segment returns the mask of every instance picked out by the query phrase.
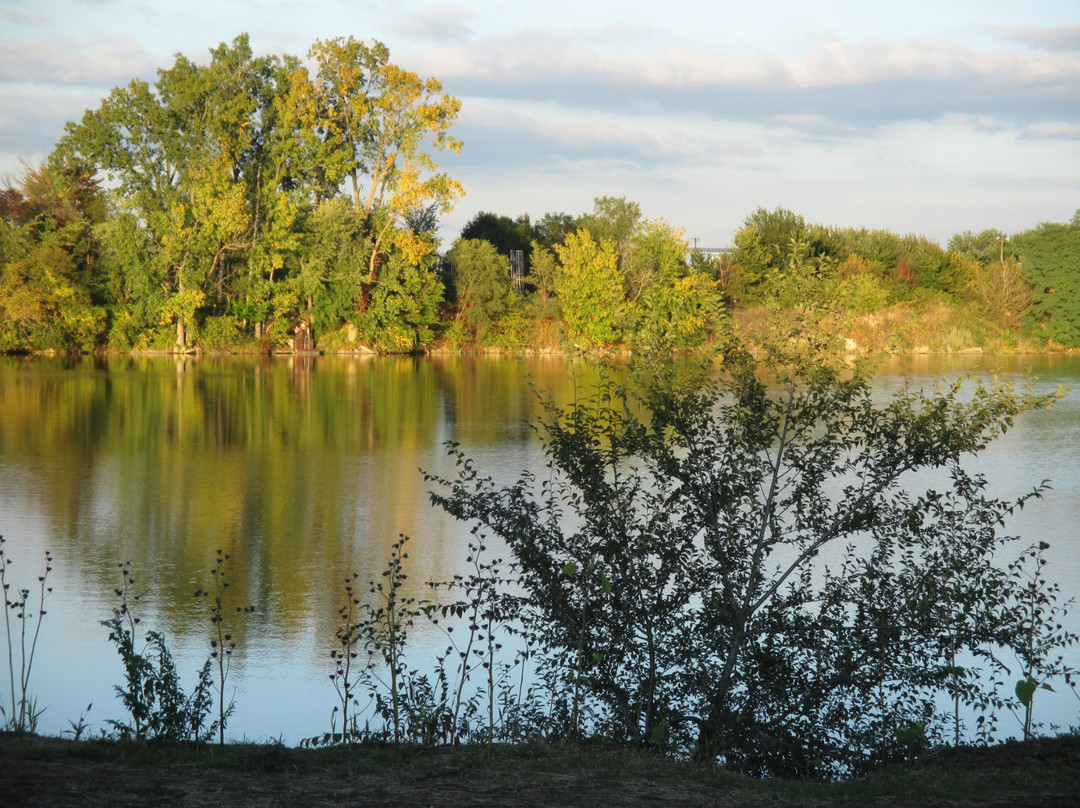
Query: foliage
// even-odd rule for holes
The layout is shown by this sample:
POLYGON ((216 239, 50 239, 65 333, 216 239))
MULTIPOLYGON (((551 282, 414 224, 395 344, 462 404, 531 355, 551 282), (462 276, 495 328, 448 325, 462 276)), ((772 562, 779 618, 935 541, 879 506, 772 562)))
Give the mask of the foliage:
POLYGON ((401 353, 418 351, 432 341, 443 292, 442 286, 434 274, 430 259, 415 264, 396 252, 379 270, 378 281, 365 308, 355 318, 361 337, 373 348, 380 351, 401 353))
POLYGON ((587 347, 597 347, 615 342, 619 337, 624 308, 624 296, 622 280, 618 268, 618 256, 615 243, 611 241, 596 242, 587 230, 581 229, 567 236, 563 244, 555 247, 559 262, 556 272, 554 288, 571 340, 587 347))
POLYGON ((723 312, 723 303, 718 285, 707 273, 690 267, 687 261, 689 250, 683 233, 662 221, 646 221, 641 224, 630 240, 627 257, 622 266, 627 300, 631 306, 633 328, 629 329, 629 342, 635 350, 665 353, 675 350, 693 350, 701 347, 715 332, 723 312))
POLYGON ((433 78, 424 79, 391 63, 386 45, 375 40, 370 46, 351 37, 317 41, 308 53, 318 66, 315 81, 305 81, 304 75, 294 74, 294 89, 301 125, 316 132, 325 144, 324 159, 332 159, 330 176, 350 180, 354 208, 367 216, 372 250, 369 262, 369 281, 374 279, 379 256, 410 233, 402 226, 409 213, 435 204, 441 213, 449 210, 462 191, 459 183, 439 171, 430 151, 460 151, 461 142, 448 133, 460 108, 460 100, 442 94, 442 84, 433 78), (361 198, 361 178, 367 179, 367 198, 361 198))
POLYGON ((38 577, 36 615, 29 588, 21 588, 13 592, 7 576, 8 568, 14 561, 6 554, 4 537, 0 534, 0 580, 4 601, 4 623, 8 665, 10 714, 0 700, 0 728, 6 731, 35 733, 40 712, 30 692, 30 682, 40 629, 46 612, 44 603, 53 590, 46 582, 52 567, 52 556, 47 550, 44 555, 44 569, 38 577), (17 629, 13 629, 12 613, 16 622, 17 629))
POLYGON ((200 743, 209 740, 218 726, 216 722, 207 727, 206 722, 213 705, 210 659, 206 660, 199 672, 195 692, 186 697, 163 633, 148 630, 143 648, 138 647, 137 627, 141 620, 133 614, 133 605, 140 599, 130 591, 133 584, 128 562, 120 565, 122 585, 114 590, 120 602, 110 619, 101 622, 109 631, 109 639, 115 646, 125 669, 125 685, 118 685, 114 688, 131 718, 130 723, 114 720, 107 721, 120 736, 138 741, 156 740, 200 743))
POLYGON ((19 188, 9 186, 6 192, 4 226, 10 235, 0 261, 0 350, 26 349, 45 350, 93 350, 102 340, 106 312, 93 300, 97 287, 95 226, 104 218, 104 204, 98 184, 79 167, 55 163, 23 168, 19 188))
POLYGON ((636 303, 650 289, 664 281, 670 281, 683 277, 687 272, 687 257, 689 250, 684 231, 673 227, 662 220, 642 222, 629 238, 621 268, 627 300, 636 303))
MULTIPOLYGON (((976 233, 966 231, 954 235, 948 240, 947 247, 948 251, 968 255, 977 260, 980 265, 987 266, 996 261, 1003 261, 1006 257, 1006 245, 1008 241, 1006 234, 996 229, 987 229, 976 233)), ((1008 255, 1014 255, 1013 245, 1009 244, 1008 255)))
POLYGON ((773 211, 759 208, 744 220, 742 228, 734 234, 734 260, 737 266, 737 284, 734 290, 737 300, 760 300, 762 295, 769 295, 773 290, 769 288, 769 278, 784 271, 790 263, 796 245, 807 243, 808 230, 804 218, 782 208, 773 211))
POLYGON ((181 55, 151 83, 139 80, 113 90, 100 106, 68 126, 42 176, 63 179, 66 198, 64 244, 53 244, 31 219, 40 206, 30 198, 48 185, 27 175, 20 189, 4 193, 6 217, 18 231, 0 266, 0 336, 4 348, 93 348, 103 340, 106 306, 111 317, 109 341, 120 348, 157 345, 162 325, 174 330, 176 350, 187 350, 202 337, 223 338, 221 329, 199 327, 207 318, 238 317, 237 342, 269 347, 283 342, 298 322, 314 323, 321 333, 337 329, 363 307, 381 281, 381 270, 399 254, 417 267, 435 251, 434 229, 418 231, 419 214, 448 211, 462 189, 437 166, 431 153, 462 146, 449 132, 461 103, 443 93, 436 79, 423 79, 393 64, 384 44, 366 45, 351 38, 316 43, 310 51, 318 72, 312 77, 294 56, 254 56, 246 34, 211 49, 205 66, 181 55), (353 222, 336 209, 322 210, 346 178, 351 178, 353 222), (107 222, 98 176, 108 181, 112 205, 107 222), (69 260, 59 261, 55 248, 66 250, 69 260))
POLYGON ((1015 692, 1020 704, 1022 714, 1023 740, 1031 740, 1038 725, 1033 721, 1035 697, 1039 690, 1054 691, 1050 681, 1063 678, 1071 687, 1077 671, 1066 664, 1060 650, 1076 644, 1080 637, 1064 628, 1062 622, 1068 608, 1058 603, 1059 585, 1047 579, 1045 551, 1049 549, 1047 542, 1038 542, 1025 550, 1017 561, 1009 566, 1009 574, 1015 586, 1004 620, 1012 621, 1014 634, 1019 640, 1014 650, 1021 678, 1015 682, 1015 692))
POLYGON ((857 254, 852 254, 837 267, 836 292, 841 306, 855 313, 871 312, 885 308, 890 302, 890 294, 883 281, 884 272, 880 264, 872 262, 857 254))
POLYGON ((1080 272, 1076 271, 1080 263, 1080 226, 1062 224, 1046 223, 1034 229, 1015 236, 1014 244, 1025 279, 1032 287, 1032 302, 1030 316, 1037 333, 1066 347, 1080 347, 1080 272))
POLYGON ((554 252, 535 240, 533 245, 530 283, 535 287, 537 304, 541 313, 549 313, 556 299, 556 290, 558 274, 558 264, 554 252))
POLYGON ((969 285, 972 295, 985 311, 990 320, 997 323, 1003 328, 1016 328, 1031 309, 1032 301, 1032 289, 1025 279, 1021 267, 1015 258, 1011 256, 1009 258, 973 268, 969 285))
POLYGON ((335 197, 321 203, 312 211, 308 225, 310 245, 301 261, 299 280, 299 293, 305 300, 317 334, 336 328, 356 310, 356 303, 363 295, 362 279, 366 273, 370 250, 364 240, 364 217, 342 197, 335 197))
POLYGON ((550 212, 543 215, 534 225, 535 236, 534 240, 550 251, 558 244, 562 243, 567 235, 574 233, 578 228, 577 217, 567 213, 550 212))
POLYGON ((625 257, 631 240, 637 232, 641 221, 641 213, 639 204, 624 197, 601 196, 594 199, 593 212, 579 216, 576 225, 578 230, 587 230, 595 242, 600 243, 606 240, 614 244, 621 260, 625 257))
POLYGON ((532 248, 531 244, 536 234, 527 214, 520 215, 516 219, 490 212, 480 211, 463 226, 458 238, 462 240, 482 239, 493 245, 499 254, 507 255, 513 250, 522 250, 528 262, 532 248))
POLYGON ((716 385, 698 374, 657 373, 638 395, 609 381, 563 410, 547 401, 543 428, 549 466, 541 476, 525 472, 510 486, 482 476, 455 446, 461 472, 432 497, 437 504, 511 550, 526 597, 523 617, 548 665, 572 684, 566 713, 569 732, 581 732, 588 725, 620 741, 713 759, 748 773, 819 777, 864 770, 938 736, 945 723, 936 698, 946 692, 974 708, 993 703, 994 694, 957 687, 956 654, 992 659, 1020 640, 1015 628, 982 609, 1014 593, 996 562, 1009 540, 997 528, 1013 509, 1040 495, 1040 487, 1010 503, 988 496, 986 479, 964 471, 964 458, 978 453, 1020 413, 1049 405, 1053 398, 972 381, 929 393, 902 390, 884 404, 874 400, 862 371, 836 368, 809 346, 795 349, 783 339, 756 361, 733 342, 726 347, 724 377, 716 385))
MULTIPOLYGON (((151 82, 138 79, 120 87, 68 128, 47 161, 0 189, 0 351, 90 351, 100 349, 275 349, 299 326, 310 327, 324 349, 357 350, 408 352, 424 349, 458 298, 450 277, 438 277, 437 216, 450 210, 464 189, 436 163, 436 154, 463 146, 451 133, 462 105, 437 82, 394 64, 384 43, 345 37, 316 41, 308 52, 311 71, 294 55, 255 55, 244 33, 196 60, 180 55, 151 82)), ((640 205, 624 197, 598 196, 587 214, 548 213, 536 221, 481 211, 466 224, 461 239, 486 239, 500 251, 521 250, 527 257, 526 298, 484 292, 482 305, 461 312, 474 336, 486 345, 511 347, 559 340, 560 327, 576 344, 593 349, 615 343, 697 350, 715 333, 721 291, 725 306, 785 319, 808 299, 831 312, 827 330, 848 327, 836 314, 867 315, 873 345, 849 329, 861 348, 891 348, 912 342, 943 348, 1014 346, 1036 333, 1051 347, 1079 345, 1070 290, 1078 260, 1070 240, 1077 224, 1045 225, 1011 239, 995 229, 954 235, 947 252, 926 238, 875 229, 822 227, 784 208, 754 210, 735 235, 735 253, 711 259, 688 249, 682 232, 660 221, 643 220, 640 205), (609 244, 623 289, 620 301, 600 260, 597 278, 582 272, 581 232, 602 248, 609 244), (945 309, 964 322, 944 336, 920 328, 945 309)))
POLYGON ((512 285, 509 264, 505 256, 500 254, 491 242, 479 239, 458 239, 447 256, 453 268, 457 293, 458 315, 470 329, 478 340, 483 341, 500 329, 500 321, 520 308, 520 300, 512 285))

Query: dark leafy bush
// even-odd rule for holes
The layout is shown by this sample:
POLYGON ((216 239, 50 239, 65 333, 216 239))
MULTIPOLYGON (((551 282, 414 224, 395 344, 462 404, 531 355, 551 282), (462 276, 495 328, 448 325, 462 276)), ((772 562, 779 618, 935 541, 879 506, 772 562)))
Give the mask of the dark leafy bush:
POLYGON ((1013 502, 990 497, 985 480, 964 465, 1026 410, 1049 406, 1053 398, 973 379, 927 393, 903 389, 884 403, 875 399, 862 369, 838 367, 803 342, 772 343, 758 359, 731 344, 720 379, 659 368, 636 391, 605 378, 593 395, 560 409, 548 400, 542 426, 548 462, 542 475, 526 472, 508 486, 484 476, 456 445, 459 474, 441 483, 432 500, 456 517, 474 524, 483 541, 502 540, 510 550, 523 590, 522 617, 549 682, 567 682, 561 713, 566 734, 601 733, 625 742, 708 759, 757 775, 825 777, 858 772, 940 740, 974 714, 985 737, 994 731, 986 719, 1009 701, 1000 691, 1005 653, 1024 642, 1015 614, 1022 593, 1000 558, 1012 540, 999 529, 1012 510, 1041 495, 1041 485, 1013 502), (951 716, 941 709, 942 700, 955 704, 951 716))

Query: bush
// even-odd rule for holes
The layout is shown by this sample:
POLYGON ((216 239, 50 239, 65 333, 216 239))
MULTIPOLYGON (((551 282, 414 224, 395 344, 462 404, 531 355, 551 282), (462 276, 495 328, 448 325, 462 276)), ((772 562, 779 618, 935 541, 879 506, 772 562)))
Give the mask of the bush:
POLYGON ((639 393, 606 378, 593 395, 562 409, 547 401, 543 426, 549 468, 540 476, 525 471, 513 485, 497 485, 453 446, 461 470, 432 496, 438 506, 509 546, 525 592, 523 616, 552 681, 570 682, 564 709, 567 733, 601 732, 620 741, 708 759, 753 774, 825 777, 858 772, 942 738, 949 720, 937 707, 944 694, 984 717, 1005 702, 976 667, 957 668, 959 655, 981 659, 997 673, 1002 653, 1023 643, 1012 617, 1021 593, 1002 571, 999 556, 1010 540, 997 529, 1010 512, 1041 493, 1041 487, 1011 503, 987 496, 985 479, 965 471, 961 458, 976 454, 1024 411, 1048 406, 1053 398, 975 382, 926 393, 905 390, 879 404, 861 370, 842 371, 808 350, 802 356, 786 345, 757 359, 730 344, 722 378, 714 383, 704 373, 652 368, 639 393), (931 471, 932 487, 912 475, 931 471))

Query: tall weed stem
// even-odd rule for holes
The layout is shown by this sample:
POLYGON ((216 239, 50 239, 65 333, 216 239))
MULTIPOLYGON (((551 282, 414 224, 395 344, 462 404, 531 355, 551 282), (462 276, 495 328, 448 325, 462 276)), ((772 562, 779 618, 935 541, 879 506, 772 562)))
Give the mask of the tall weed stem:
MULTIPOLYGON (((7 568, 12 562, 5 552, 5 539, 0 535, 0 584, 3 590, 5 603, 4 616, 8 661, 11 707, 11 714, 3 724, 5 728, 19 732, 34 731, 41 711, 37 710, 35 701, 29 697, 30 682, 36 648, 45 614, 45 601, 52 591, 52 587, 47 586, 47 579, 52 569, 52 556, 47 550, 44 554, 44 570, 38 578, 37 609, 36 615, 31 611, 30 588, 18 589, 15 600, 8 597, 12 585, 7 579, 7 568), (12 611, 19 622, 17 640, 13 634, 11 617, 12 611), (15 661, 16 655, 19 660, 17 675, 15 661)), ((0 713, 5 712, 0 704, 0 713)))

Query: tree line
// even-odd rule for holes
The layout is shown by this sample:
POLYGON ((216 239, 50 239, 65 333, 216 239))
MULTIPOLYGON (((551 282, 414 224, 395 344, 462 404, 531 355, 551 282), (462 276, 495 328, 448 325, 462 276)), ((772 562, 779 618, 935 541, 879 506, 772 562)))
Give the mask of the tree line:
POLYGON ((564 346, 693 350, 714 341, 736 320, 746 327, 780 316, 795 317, 808 299, 834 314, 830 328, 850 334, 855 345, 873 350, 925 344, 932 348, 1080 346, 1080 214, 1068 223, 1047 223, 1011 237, 994 229, 954 235, 946 249, 921 236, 810 224, 791 211, 758 209, 746 217, 730 251, 711 253, 691 248, 684 231, 662 220, 644 219, 638 204, 623 197, 598 196, 591 211, 575 215, 553 211, 536 220, 481 211, 448 246, 439 239, 438 222, 464 192, 461 184, 441 169, 435 157, 464 145, 451 132, 461 105, 434 80, 394 65, 385 44, 346 38, 318 41, 309 50, 310 70, 295 56, 256 56, 242 35, 211 49, 205 66, 180 55, 152 83, 138 79, 112 90, 99 106, 69 125, 47 159, 6 180, 0 193, 0 350, 272 350, 286 347, 297 326, 309 327, 322 350, 422 351, 430 348, 564 346))

